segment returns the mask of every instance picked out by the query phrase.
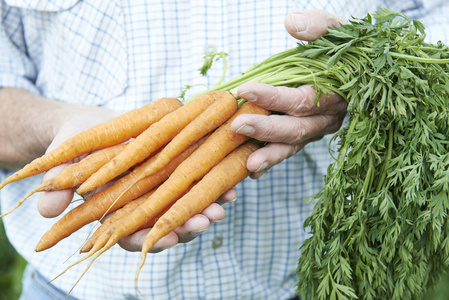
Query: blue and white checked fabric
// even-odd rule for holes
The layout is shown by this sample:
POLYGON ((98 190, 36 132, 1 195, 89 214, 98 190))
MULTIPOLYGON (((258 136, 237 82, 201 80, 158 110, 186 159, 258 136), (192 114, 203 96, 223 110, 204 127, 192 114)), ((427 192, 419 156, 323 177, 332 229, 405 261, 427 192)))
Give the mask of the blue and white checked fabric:
MULTIPOLYGON (((364 15, 380 6, 405 11, 413 17, 422 19, 428 28, 430 40, 448 40, 449 8, 447 1, 413 0, 373 0, 367 1, 319 0, 310 1, 224 0, 167 1, 119 0, 1 0, 0 5, 0 87, 12 86, 24 88, 40 95, 60 101, 102 106, 118 110, 129 110, 164 96, 177 96, 184 86, 198 84, 213 85, 221 75, 221 68, 218 64, 207 77, 200 76, 197 70, 202 64, 205 46, 213 46, 230 54, 228 78, 233 77, 258 61, 295 45, 296 41, 287 34, 283 26, 283 19, 288 12, 313 8, 322 8, 347 17, 364 15)), ((323 186, 323 176, 332 160, 328 152, 329 137, 308 146, 296 155, 274 167, 259 180, 248 179, 237 186, 239 200, 226 206, 227 216, 223 221, 215 224, 191 243, 177 246, 149 257, 140 276, 139 289, 150 299, 287 299, 293 296, 299 247, 307 236, 301 225, 313 208, 303 200, 316 193, 323 186)), ((87 226, 49 250, 39 253, 32 251, 37 242, 55 221, 42 218, 35 209, 36 195, 4 220, 9 238, 18 251, 47 279, 51 279, 67 266, 63 263, 83 243, 91 228, 87 226)), ((99 257, 73 291, 72 296, 82 299, 131 299, 138 298, 133 282, 140 255, 115 247, 99 257)), ((5 212, 41 181, 37 176, 8 186, 1 191, 1 206, 5 212)), ((63 291, 68 291, 86 266, 83 262, 52 283, 63 291)))

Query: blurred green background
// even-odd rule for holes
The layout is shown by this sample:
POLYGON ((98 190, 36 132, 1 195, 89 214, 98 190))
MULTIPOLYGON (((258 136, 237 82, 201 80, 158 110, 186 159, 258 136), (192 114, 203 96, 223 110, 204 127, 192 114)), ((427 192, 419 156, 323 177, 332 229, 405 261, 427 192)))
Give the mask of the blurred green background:
POLYGON ((25 260, 16 252, 9 242, 6 236, 3 224, 0 219, 0 300, 14 300, 18 299, 21 291, 21 280, 23 271, 26 264, 25 260))
MULTIPOLYGON (((19 297, 21 289, 21 277, 26 264, 25 260, 16 252, 9 242, 6 236, 3 224, 0 219, 0 300, 17 300, 19 297)), ((422 300, 449 300, 449 274, 446 274, 434 291, 428 293, 422 300)))

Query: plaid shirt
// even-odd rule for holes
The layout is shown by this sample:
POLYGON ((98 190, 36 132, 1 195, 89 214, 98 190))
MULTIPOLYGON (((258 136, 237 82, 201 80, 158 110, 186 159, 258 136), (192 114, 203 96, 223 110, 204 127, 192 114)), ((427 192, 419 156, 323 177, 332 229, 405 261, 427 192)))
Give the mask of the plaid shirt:
MULTIPOLYGON (((177 96, 185 85, 204 84, 211 87, 221 76, 221 66, 214 67, 207 77, 202 77, 197 70, 202 65, 205 46, 211 45, 230 54, 228 78, 235 76, 253 64, 271 55, 296 45, 296 41, 287 34, 283 26, 283 19, 288 12, 317 7, 348 17, 362 16, 380 6, 406 11, 411 17, 421 18, 429 30, 429 40, 445 39, 444 21, 447 29, 449 8, 445 1, 415 0, 377 0, 353 1, 331 0, 295 1, 182 0, 178 1, 107 0, 2 0, 0 4, 0 87, 10 86, 19 87, 58 101, 101 106, 123 111, 132 109, 164 96, 177 96)), ((294 295, 294 285, 298 279, 295 274, 300 244, 308 237, 301 224, 314 207, 305 201, 323 186, 323 176, 332 160, 328 150, 329 137, 307 146, 294 156, 274 167, 259 180, 246 180, 237 186, 239 200, 225 205, 227 215, 223 221, 212 225, 193 242, 181 244, 157 254, 149 255, 139 280, 140 291, 150 299, 287 299, 294 295)), ((51 279, 66 267, 63 262, 82 244, 92 227, 87 226, 47 251, 34 253, 34 245, 56 220, 43 219, 34 208, 38 195, 28 200, 11 215, 4 218, 8 236, 15 247, 44 277, 51 279)), ((138 299, 133 280, 141 254, 128 252, 116 246, 99 257, 71 294, 80 299, 138 299)), ((2 210, 7 211, 27 192, 40 183, 40 177, 36 176, 5 187, 0 193, 2 210)), ((86 266, 83 262, 52 283, 67 292, 86 266)), ((10 175, 5 170, 0 177, 10 175)))

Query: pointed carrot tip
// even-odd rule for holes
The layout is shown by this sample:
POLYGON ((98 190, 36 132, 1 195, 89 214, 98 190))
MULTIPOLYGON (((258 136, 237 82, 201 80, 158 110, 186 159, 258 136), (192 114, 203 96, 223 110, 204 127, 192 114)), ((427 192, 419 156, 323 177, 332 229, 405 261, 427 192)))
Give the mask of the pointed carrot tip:
POLYGON ((36 189, 29 192, 18 202, 17 202, 15 206, 7 212, 3 214, 0 215, 0 219, 1 218, 11 213, 24 203, 26 199, 27 199, 36 192, 36 189))
POLYGON ((38 242, 38 244, 35 248, 35 252, 40 252, 46 249, 47 248, 42 247, 42 244, 41 246, 38 242))
POLYGON ((37 244, 35 248, 36 253, 37 252, 40 252, 48 248, 44 246, 45 242, 44 244, 45 238, 44 240, 45 235, 45 233, 43 237, 41 237, 41 238, 37 244))
POLYGON ((85 253, 91 250, 93 246, 93 245, 89 243, 90 244, 86 243, 87 244, 83 245, 79 251, 81 253, 85 253))
POLYGON ((141 296, 141 297, 145 298, 144 296, 138 288, 138 278, 145 262, 146 258, 147 251, 144 252, 145 248, 145 246, 144 245, 142 251, 141 255, 141 259, 140 263, 136 272, 135 279, 135 288, 137 291, 141 296))
POLYGON ((40 252, 48 249, 55 245, 57 242, 58 241, 54 242, 49 238, 49 234, 48 232, 44 234, 39 241, 36 246, 35 249, 36 252, 40 252))
POLYGON ((10 183, 13 182, 10 178, 9 176, 8 178, 4 180, 4 181, 0 183, 0 189, 1 189, 10 183))

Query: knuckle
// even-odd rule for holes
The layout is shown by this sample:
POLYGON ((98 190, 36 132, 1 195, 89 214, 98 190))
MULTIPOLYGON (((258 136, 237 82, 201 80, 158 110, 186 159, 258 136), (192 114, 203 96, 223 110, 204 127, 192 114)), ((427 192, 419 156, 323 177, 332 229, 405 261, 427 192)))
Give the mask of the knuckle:
POLYGON ((338 117, 334 116, 333 118, 330 118, 330 125, 326 127, 325 133, 329 134, 332 133, 333 133, 339 130, 342 124, 343 121, 344 120, 338 117))
POLYGON ((294 144, 299 143, 305 140, 309 134, 309 126, 305 126, 305 124, 300 122, 299 122, 294 125, 294 131, 293 129, 294 135, 293 145, 294 144))
POLYGON ((282 116, 274 115, 269 117, 256 127, 255 135, 252 137, 268 142, 274 142, 286 144, 293 144, 301 142, 309 135, 310 131, 310 125, 305 118, 299 118, 291 116, 282 116))
POLYGON ((279 88, 275 88, 273 92, 270 97, 269 96, 268 103, 269 109, 279 109, 281 101, 281 97, 280 88, 278 87, 279 88))
POLYGON ((315 112, 318 108, 316 101, 315 102, 316 92, 311 85, 304 85, 297 88, 286 87, 284 86, 272 87, 272 89, 266 93, 265 97, 261 97, 260 101, 264 100, 263 103, 257 103, 268 109, 294 116, 300 116, 309 115, 315 112))
POLYGON ((269 127, 262 133, 261 138, 262 140, 267 141, 275 141, 276 139, 276 134, 274 129, 272 128, 274 127, 269 127))
POLYGON ((302 144, 280 144, 276 151, 271 152, 270 166, 276 165, 286 159, 287 159, 295 154, 301 149, 302 149, 302 144))
POLYGON ((347 20, 343 17, 339 15, 330 13, 328 13, 326 14, 327 18, 326 17, 327 21, 328 27, 335 26, 340 26, 340 24, 344 24, 347 23, 347 20))
POLYGON ((285 156, 285 160, 286 159, 294 155, 302 149, 304 144, 302 143, 299 143, 295 144, 290 146, 292 147, 289 147, 289 152, 288 150, 285 156))
POLYGON ((292 101, 290 101, 290 105, 289 109, 287 113, 293 116, 304 116, 309 115, 315 112, 318 107, 315 101, 316 91, 312 87, 306 86, 302 86, 296 89, 295 90, 295 94, 293 98, 292 96, 292 101))
POLYGON ((267 141, 269 142, 273 141, 276 137, 276 125, 272 118, 268 117, 269 118, 264 118, 263 122, 257 122, 259 123, 255 125, 256 128, 254 137, 263 141, 267 141))

